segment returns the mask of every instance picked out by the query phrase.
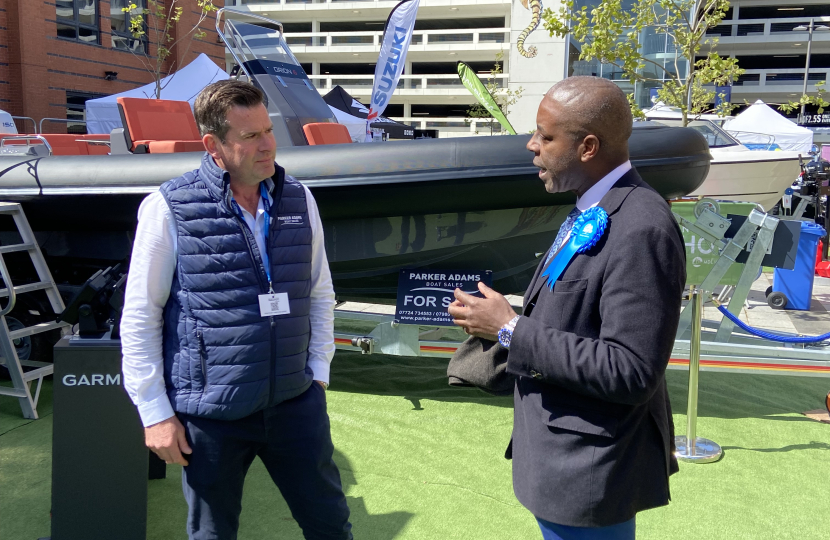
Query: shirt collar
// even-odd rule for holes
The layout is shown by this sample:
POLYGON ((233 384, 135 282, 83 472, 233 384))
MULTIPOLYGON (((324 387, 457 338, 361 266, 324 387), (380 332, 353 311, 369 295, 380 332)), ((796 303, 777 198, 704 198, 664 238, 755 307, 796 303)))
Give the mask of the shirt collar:
POLYGON ((577 201, 576 206, 579 211, 583 212, 589 208, 597 206, 602 199, 616 182, 625 174, 632 169, 631 161, 627 161, 610 172, 604 177, 585 192, 577 201))

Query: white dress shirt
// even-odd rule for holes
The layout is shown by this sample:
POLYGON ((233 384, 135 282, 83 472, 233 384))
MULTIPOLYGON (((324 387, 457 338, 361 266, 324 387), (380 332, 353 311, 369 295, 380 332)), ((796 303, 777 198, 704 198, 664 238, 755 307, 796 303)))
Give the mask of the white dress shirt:
MULTIPOLYGON (((138 223, 129 270, 121 326, 124 385, 130 397, 138 409, 143 425, 150 426, 175 415, 166 393, 163 374, 162 331, 162 314, 170 293, 177 262, 177 229, 175 219, 160 192, 155 192, 144 199, 138 213, 138 223)), ((335 349, 333 338, 333 310, 335 299, 330 272, 324 246, 323 230, 315 200, 309 190, 304 185, 312 236, 311 302, 309 318, 312 330, 308 349, 309 353, 308 366, 313 370, 313 378, 328 384, 330 365, 335 349)), ((242 208, 243 218, 254 235, 261 254, 265 251, 264 227, 265 211, 260 197, 255 217, 242 208)))
POLYGON ((598 205, 601 200, 622 176, 632 169, 631 161, 627 161, 610 172, 604 177, 590 188, 577 200, 576 207, 582 212, 590 208, 598 205))
MULTIPOLYGON (((582 196, 577 199, 576 207, 580 212, 584 212, 588 209, 597 206, 603 198, 618 180, 632 168, 631 162, 627 161, 610 172, 604 177, 585 192, 582 196)), ((568 241, 571 231, 569 230, 562 242, 562 246, 568 241)))

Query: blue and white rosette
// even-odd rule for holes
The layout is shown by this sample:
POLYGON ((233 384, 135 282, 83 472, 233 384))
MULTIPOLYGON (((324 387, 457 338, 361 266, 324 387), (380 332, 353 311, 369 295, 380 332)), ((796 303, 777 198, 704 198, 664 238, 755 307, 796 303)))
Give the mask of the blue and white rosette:
POLYGON ((608 216, 605 210, 597 206, 588 209, 580 214, 574 223, 567 244, 560 249, 548 266, 543 272, 541 277, 546 279, 546 283, 552 291, 555 281, 560 277, 573 257, 578 253, 583 253, 596 245, 604 233, 607 227, 608 216))

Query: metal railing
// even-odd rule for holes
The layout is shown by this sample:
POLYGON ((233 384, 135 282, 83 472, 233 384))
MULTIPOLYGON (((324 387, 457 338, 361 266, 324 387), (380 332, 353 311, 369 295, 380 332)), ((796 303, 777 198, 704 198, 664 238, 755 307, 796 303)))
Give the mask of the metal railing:
MULTIPOLYGON (((500 44, 508 46, 510 41, 510 28, 481 28, 477 29, 417 30, 413 33, 411 46, 432 46, 461 45, 474 47, 480 44, 500 44)), ((285 33, 286 42, 290 45, 295 52, 305 52, 303 47, 328 47, 335 50, 340 47, 370 47, 374 50, 379 50, 383 31, 357 31, 355 32, 303 32, 285 33)))
POLYGON ((501 133, 501 125, 495 120, 491 118, 436 117, 426 116, 413 116, 411 117, 389 117, 393 120, 407 124, 412 125, 417 129, 440 129, 444 132, 460 132, 472 134, 490 134, 490 123, 493 122, 493 133, 501 133))
MULTIPOLYGON (((13 121, 14 120, 19 120, 23 121, 27 120, 31 122, 32 122, 33 128, 35 134, 39 133, 39 131, 37 131, 37 125, 34 119, 30 117, 20 116, 12 116, 13 121)), ((24 132, 24 134, 26 130, 25 129, 23 130, 19 130, 19 132, 24 132)))
MULTIPOLYGON (((794 18, 758 19, 743 19, 723 21, 718 25, 707 30, 707 35, 715 35, 723 37, 790 36, 794 42, 806 38, 807 31, 794 31, 795 27, 809 24, 810 18, 794 18)), ((830 40, 830 36, 825 36, 820 32, 813 35, 813 40, 830 40)), ((830 17, 813 17, 816 23, 830 23, 830 17)))
POLYGON ((738 130, 724 130, 736 139, 743 144, 748 144, 756 146, 760 149, 771 150, 776 147, 775 136, 773 135, 755 132, 751 132, 738 130))
MULTIPOLYGON (((396 88, 402 90, 451 90, 458 89, 467 92, 457 74, 433 74, 429 75, 402 75, 396 88)), ((308 75, 312 83, 319 90, 329 90, 338 85, 345 88, 364 89, 369 92, 373 85, 375 75, 337 75, 326 74, 322 75, 308 75)), ((505 88, 509 78, 509 74, 501 74, 495 77, 498 88, 505 88)), ((482 74, 481 78, 486 83, 488 76, 482 74)))
MULTIPOLYGON (((776 87, 768 89, 771 91, 782 91, 781 86, 797 86, 800 94, 802 85, 804 78, 804 68, 770 68, 768 69, 747 69, 745 73, 738 80, 733 83, 733 87, 752 87, 753 92, 757 91, 757 87, 776 87)), ((809 71, 808 82, 813 85, 818 82, 827 81, 830 76, 830 68, 812 68, 809 71)))
POLYGON ((87 122, 86 121, 69 119, 51 118, 46 117, 40 120, 38 124, 38 133, 44 133, 43 128, 44 122, 49 122, 69 124, 78 124, 86 126, 87 122))

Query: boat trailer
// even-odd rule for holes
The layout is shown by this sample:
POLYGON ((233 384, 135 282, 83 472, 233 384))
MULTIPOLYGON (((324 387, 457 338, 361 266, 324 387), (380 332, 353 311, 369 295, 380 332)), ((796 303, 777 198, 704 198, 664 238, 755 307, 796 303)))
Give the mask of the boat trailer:
MULTIPOLYGON (((707 274, 689 272, 687 283, 690 293, 697 292, 702 303, 704 295, 715 297, 716 288, 726 288, 720 295, 732 293, 727 305, 728 311, 737 316, 746 303, 752 284, 760 275, 764 256, 772 252, 774 234, 782 220, 763 212, 751 203, 730 203, 730 207, 741 206, 747 217, 732 238, 724 236, 732 224, 731 220, 719 214, 720 206, 716 201, 705 199, 700 201, 673 203, 673 212, 687 239, 687 256, 691 261, 696 255, 695 248, 712 255, 707 274), (743 253, 746 262, 736 262, 743 253)), ((807 344, 779 343, 753 336, 736 327, 732 321, 725 317, 720 321, 701 321, 700 369, 704 371, 830 377, 830 341, 807 344)), ((450 358, 466 337, 456 329, 402 324, 391 314, 372 313, 338 308, 335 312, 335 344, 337 349, 372 354, 450 358)), ((690 301, 683 310, 668 369, 689 369, 692 311, 690 301)))

